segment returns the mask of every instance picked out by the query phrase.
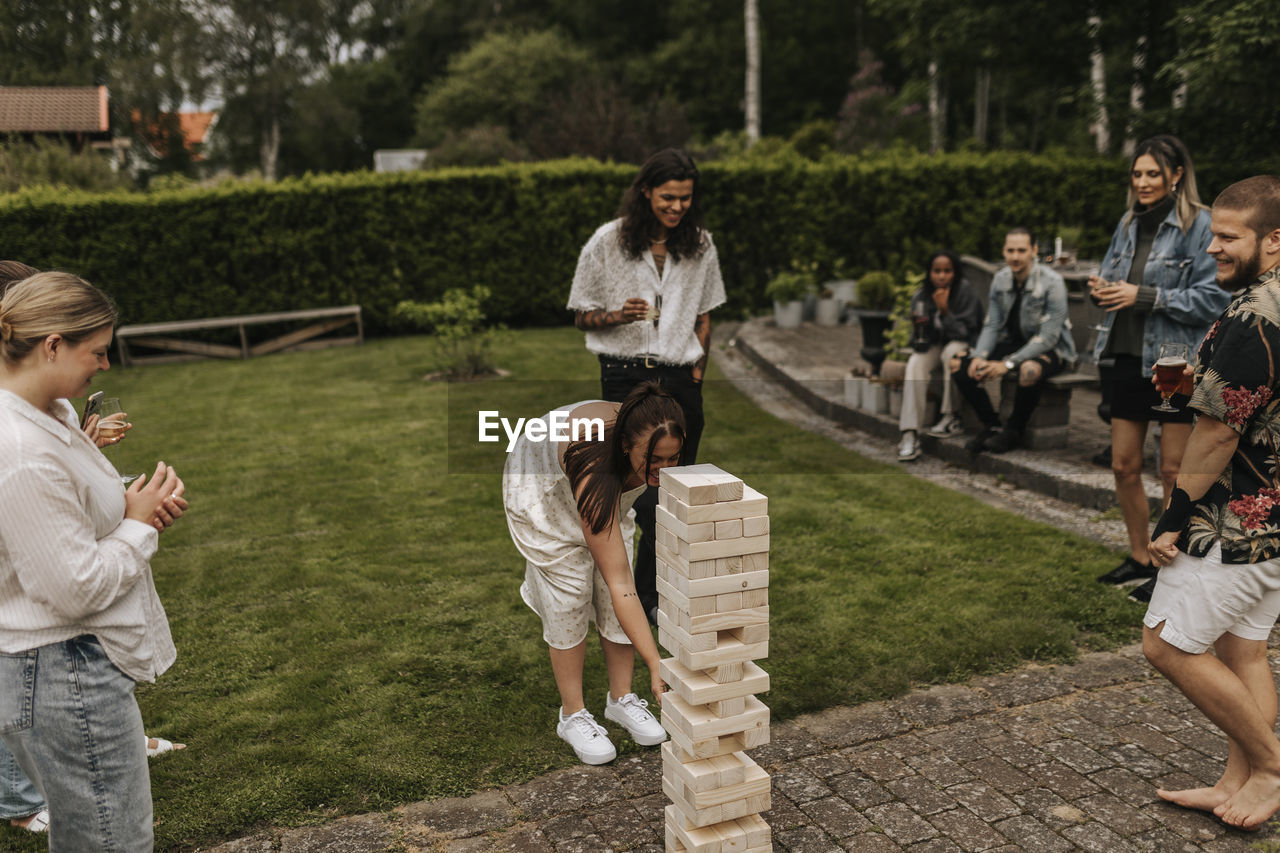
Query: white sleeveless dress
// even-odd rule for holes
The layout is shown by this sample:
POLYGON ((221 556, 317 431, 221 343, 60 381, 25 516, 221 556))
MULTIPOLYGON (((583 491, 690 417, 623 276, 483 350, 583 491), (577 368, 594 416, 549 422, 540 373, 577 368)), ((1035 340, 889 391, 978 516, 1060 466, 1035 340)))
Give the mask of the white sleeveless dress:
MULTIPOLYGON (((568 479, 560 465, 556 441, 531 442, 522 434, 508 456, 503 473, 503 500, 507 524, 516 547, 526 560, 525 578, 520 590, 523 599, 542 619, 544 640, 553 648, 570 650, 585 639, 589 621, 595 621, 600 635, 615 643, 630 644, 615 615, 609 590, 595 563, 582 535, 580 518, 568 479)), ((630 508, 646 486, 642 485, 621 494, 619 511, 621 532, 629 565, 633 559, 634 515, 630 508)), ((587 400, 552 410, 568 412, 594 401, 587 400)))

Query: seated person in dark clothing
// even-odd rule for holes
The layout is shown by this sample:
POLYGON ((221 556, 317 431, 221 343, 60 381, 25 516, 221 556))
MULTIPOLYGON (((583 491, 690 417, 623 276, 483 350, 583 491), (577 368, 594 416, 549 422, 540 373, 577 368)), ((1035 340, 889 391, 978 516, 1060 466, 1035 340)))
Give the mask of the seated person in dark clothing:
POLYGON ((971 454, 985 450, 999 454, 1019 446, 1046 381, 1074 364, 1076 354, 1068 320, 1067 292, 1062 276, 1036 261, 1038 247, 1029 229, 1017 226, 1007 233, 1003 253, 1007 266, 996 273, 991 283, 988 311, 976 345, 970 353, 950 362, 957 388, 982 421, 983 429, 965 447, 971 454), (983 382, 1015 373, 1018 383, 1010 419, 1003 427, 983 382))

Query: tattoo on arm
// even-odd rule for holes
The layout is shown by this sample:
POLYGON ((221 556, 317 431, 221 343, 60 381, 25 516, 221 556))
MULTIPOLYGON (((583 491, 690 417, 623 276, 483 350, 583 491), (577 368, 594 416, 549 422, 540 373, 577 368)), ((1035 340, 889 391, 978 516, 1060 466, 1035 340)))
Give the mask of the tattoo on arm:
POLYGON ((695 334, 702 348, 702 356, 695 364, 693 371, 700 379, 704 377, 707 364, 710 346, 710 337, 711 327, 709 313, 704 313, 697 316, 695 323, 695 334))
POLYGON ((580 311, 575 313, 575 326, 580 330, 595 330, 608 328, 617 324, 612 311, 598 309, 589 311, 580 311))

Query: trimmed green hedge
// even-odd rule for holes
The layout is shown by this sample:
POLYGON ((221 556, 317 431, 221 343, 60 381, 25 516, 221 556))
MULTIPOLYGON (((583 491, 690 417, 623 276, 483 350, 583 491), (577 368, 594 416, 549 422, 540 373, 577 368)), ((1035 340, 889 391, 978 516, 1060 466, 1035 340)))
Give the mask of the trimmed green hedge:
MULTIPOLYGON (((611 217, 636 168, 579 159, 478 169, 384 175, 361 173, 145 195, 91 196, 49 191, 0 199, 0 254, 44 268, 71 269, 115 296, 125 324, 360 303, 371 332, 397 329, 391 313, 400 300, 436 300, 449 288, 483 285, 490 289, 489 318, 513 325, 552 325, 568 321, 565 303, 580 249, 594 229, 611 217)), ((1025 222, 1049 239, 1057 226, 1083 225, 1082 256, 1100 255, 1123 208, 1125 163, 996 153, 832 158, 816 163, 795 158, 707 164, 703 169, 707 221, 717 243, 730 301, 722 316, 746 315, 768 306, 763 287, 773 273, 798 262, 818 261, 824 271, 843 258, 847 273, 918 266, 935 246, 997 259, 1006 226, 1025 222)))

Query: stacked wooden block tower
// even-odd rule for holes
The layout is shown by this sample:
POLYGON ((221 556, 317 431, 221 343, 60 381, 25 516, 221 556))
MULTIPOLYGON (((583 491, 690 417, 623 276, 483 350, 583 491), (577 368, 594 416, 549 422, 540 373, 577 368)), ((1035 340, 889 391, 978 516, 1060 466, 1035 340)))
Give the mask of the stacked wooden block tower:
POLYGON ((662 698, 662 724, 671 737, 662 747, 664 793, 673 803, 666 808, 666 850, 678 853, 750 853, 772 850, 770 829, 759 813, 770 808, 770 778, 744 751, 769 741, 769 710, 754 694, 769 690, 769 675, 753 661, 768 657, 768 575, 769 528, 767 498, 713 465, 694 465, 661 470, 657 518, 657 569, 659 642, 673 657, 661 661, 661 675, 670 689, 662 698))

